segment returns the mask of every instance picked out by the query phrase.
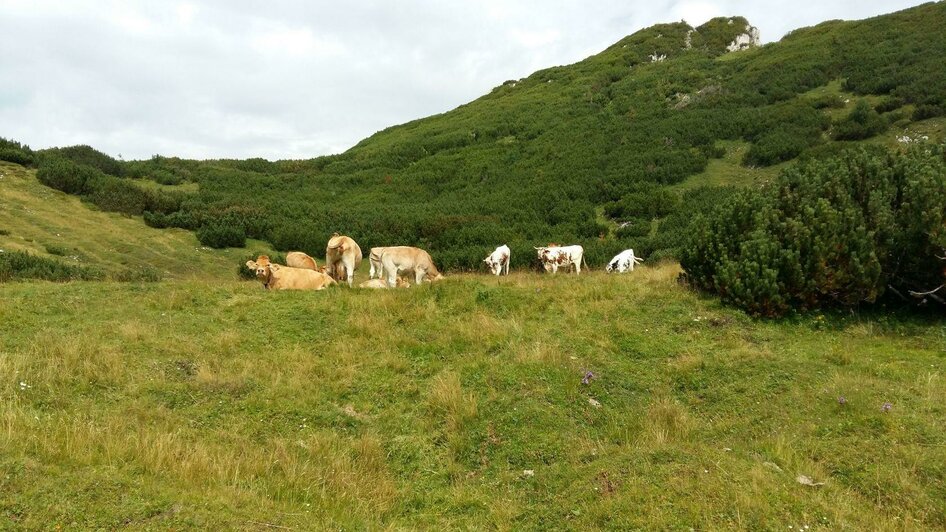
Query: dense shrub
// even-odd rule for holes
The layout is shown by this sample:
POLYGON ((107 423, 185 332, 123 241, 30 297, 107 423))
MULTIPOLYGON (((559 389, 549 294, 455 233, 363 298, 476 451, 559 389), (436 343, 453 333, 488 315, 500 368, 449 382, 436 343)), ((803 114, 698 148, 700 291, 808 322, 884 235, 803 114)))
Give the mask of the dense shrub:
POLYGON ((931 152, 918 149, 902 156, 875 150, 858 149, 833 159, 808 161, 786 170, 772 187, 762 191, 747 189, 695 223, 681 260, 690 281, 698 287, 715 293, 755 315, 778 316, 794 308, 803 310, 826 305, 849 306, 877 300, 889 283, 907 290, 943 283, 942 263, 936 257, 946 249, 946 168, 941 151, 931 152))
POLYGON ((0 137, 0 160, 22 165, 26 166, 34 164, 34 156, 32 151, 29 147, 18 142, 0 137))
POLYGON ((922 104, 916 107, 913 114, 912 119, 916 121, 928 119, 946 115, 946 105, 922 104))
POLYGON ((17 251, 5 251, 0 254, 0 282, 5 282, 17 279, 37 279, 62 282, 76 280, 96 280, 104 278, 102 272, 92 268, 67 264, 56 260, 17 251))
POLYGON ((121 162, 87 145, 78 145, 69 147, 55 148, 40 151, 42 158, 65 159, 77 164, 94 168, 106 174, 119 177, 124 175, 124 168, 121 162))
POLYGON ((834 138, 837 140, 857 140, 869 138, 883 132, 887 129, 888 125, 887 121, 865 101, 862 100, 857 102, 854 108, 844 119, 834 125, 834 138))
POLYGON ((807 129, 790 126, 777 128, 759 137, 752 145, 744 157, 743 164, 751 166, 770 166, 796 157, 804 150, 819 141, 820 131, 815 129, 807 129))
POLYGON ((239 247, 245 247, 246 235, 245 230, 242 226, 221 221, 214 221, 197 229, 197 238, 203 245, 214 248, 239 247))

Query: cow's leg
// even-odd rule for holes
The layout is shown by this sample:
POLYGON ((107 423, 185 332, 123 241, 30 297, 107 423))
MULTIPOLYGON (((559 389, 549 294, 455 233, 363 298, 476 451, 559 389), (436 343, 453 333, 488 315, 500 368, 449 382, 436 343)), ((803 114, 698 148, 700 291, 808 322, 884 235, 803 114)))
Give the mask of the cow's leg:
POLYGON ((395 288, 396 286, 397 274, 398 270, 396 266, 389 268, 385 268, 385 272, 387 277, 387 283, 390 288, 395 288))
POLYGON ((346 268, 347 280, 349 287, 353 287, 354 267, 354 259, 349 259, 346 263, 346 268))
POLYGON ((507 257, 505 261, 504 262, 504 267, 505 275, 508 276, 509 274, 509 258, 507 257))
POLYGON ((374 261, 370 260, 369 261, 370 264, 369 279, 374 279, 376 270, 374 261))
POLYGON ((426 274, 426 271, 419 268, 415 268, 414 273, 415 271, 415 284, 416 286, 420 286, 426 274))
POLYGON ((577 275, 575 276, 580 275, 580 258, 579 261, 575 262, 574 263, 576 274, 577 275))

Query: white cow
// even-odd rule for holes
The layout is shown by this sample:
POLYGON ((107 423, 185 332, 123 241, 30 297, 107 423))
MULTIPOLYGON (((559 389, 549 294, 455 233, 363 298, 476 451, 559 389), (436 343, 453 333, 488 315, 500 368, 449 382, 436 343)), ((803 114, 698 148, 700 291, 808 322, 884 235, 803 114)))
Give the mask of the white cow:
POLYGON ((483 260, 488 266, 494 275, 499 276, 504 271, 507 276, 509 273, 509 265, 511 253, 510 248, 504 244, 504 245, 497 247, 488 257, 483 260))
POLYGON ((609 263, 606 268, 606 272, 616 271, 619 273, 624 273, 627 271, 633 271, 635 266, 642 263, 642 259, 635 256, 633 249, 627 249, 615 256, 609 263))
POLYGON ((567 267, 571 265, 575 266, 576 275, 580 275, 581 263, 585 263, 583 255, 583 247, 579 245, 571 245, 569 246, 556 246, 536 247, 538 257, 542 264, 546 272, 551 271, 554 275, 560 266, 567 267))

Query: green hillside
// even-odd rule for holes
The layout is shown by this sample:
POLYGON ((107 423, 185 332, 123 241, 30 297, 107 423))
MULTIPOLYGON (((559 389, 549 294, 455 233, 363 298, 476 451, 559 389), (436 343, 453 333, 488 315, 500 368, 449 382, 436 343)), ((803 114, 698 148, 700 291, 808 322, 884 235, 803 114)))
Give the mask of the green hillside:
MULTIPOLYGON (((0 249, 3 253, 22 252, 70 265, 92 268, 111 278, 124 279, 154 278, 183 279, 231 279, 235 277, 236 266, 248 250, 238 249, 215 250, 201 245, 192 232, 179 229, 159 230, 145 226, 141 219, 115 213, 103 212, 77 198, 44 186, 36 180, 35 172, 14 164, 0 162, 0 249)), ((265 250, 270 249, 263 242, 249 243, 254 249, 265 250)))
POLYGON ((946 98, 946 73, 940 61, 946 54, 946 4, 938 2, 858 22, 833 21, 794 31, 777 43, 729 53, 726 46, 749 28, 745 18, 717 18, 695 29, 683 23, 661 24, 630 35, 602 52, 572 65, 549 68, 498 86, 488 94, 453 111, 382 130, 342 154, 301 161, 191 161, 162 157, 127 164, 74 148, 34 154, 41 168, 63 158, 95 166, 101 175, 75 180, 79 168, 61 164, 44 183, 86 197, 106 209, 141 214, 151 226, 194 229, 203 243, 214 246, 242 245, 246 237, 267 241, 279 250, 299 249, 318 255, 334 230, 354 236, 363 246, 413 244, 428 248, 446 270, 476 268, 485 251, 504 241, 512 247, 515 266, 528 266, 531 247, 551 241, 582 243, 591 264, 601 264, 620 248, 633 247, 646 257, 677 256, 689 219, 731 193, 727 185, 747 186, 770 178, 797 157, 820 157, 852 144, 884 142, 896 150, 898 136, 914 134, 942 141, 946 98), (127 185, 129 179, 195 186, 185 195, 152 188, 148 198, 134 197, 142 187, 127 185))

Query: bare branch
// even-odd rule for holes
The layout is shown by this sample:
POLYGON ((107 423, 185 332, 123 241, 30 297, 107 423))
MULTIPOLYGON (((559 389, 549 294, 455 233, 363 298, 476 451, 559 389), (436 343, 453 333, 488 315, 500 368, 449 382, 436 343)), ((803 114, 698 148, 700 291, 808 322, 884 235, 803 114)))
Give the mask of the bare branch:
POLYGON ((921 292, 909 291, 910 295, 916 298, 920 298, 928 296, 931 296, 937 292, 941 289, 946 285, 941 285, 934 289, 927 292, 921 292))

